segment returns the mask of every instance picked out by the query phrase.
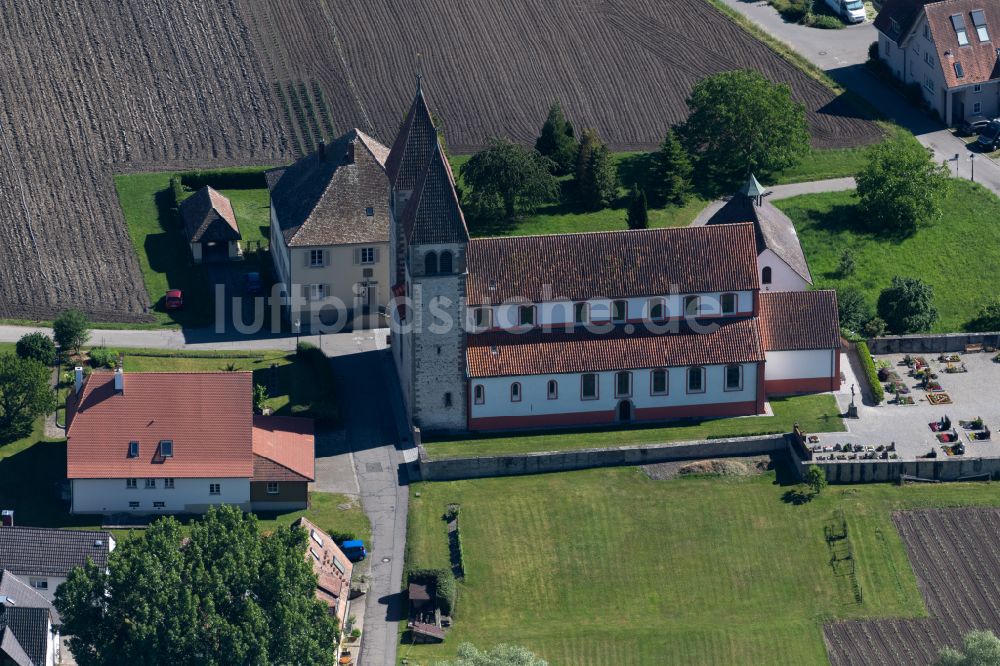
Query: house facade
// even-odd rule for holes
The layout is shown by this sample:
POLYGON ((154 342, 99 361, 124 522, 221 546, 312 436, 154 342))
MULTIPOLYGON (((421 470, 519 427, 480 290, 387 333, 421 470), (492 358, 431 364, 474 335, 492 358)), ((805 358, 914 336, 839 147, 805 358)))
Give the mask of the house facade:
POLYGON ((307 486, 314 478, 313 424, 311 420, 254 416, 252 411, 253 379, 251 372, 153 373, 95 372, 85 379, 78 368, 75 394, 68 403, 69 421, 67 432, 67 475, 71 485, 71 513, 128 513, 141 514, 202 513, 212 506, 228 504, 247 510, 280 510, 307 507, 307 486))
MULTIPOLYGON (((396 252, 390 275, 400 305, 392 309, 393 329, 391 344, 409 416, 414 424, 427 431, 477 431, 757 414, 764 413, 768 381, 824 379, 822 391, 839 385, 839 366, 831 366, 818 378, 813 368, 770 371, 767 354, 806 351, 838 356, 840 346, 835 294, 825 291, 800 306, 810 312, 793 323, 802 348, 783 349, 784 339, 773 349, 762 332, 762 276, 770 274, 769 288, 774 287, 774 271, 758 264, 767 249, 802 281, 810 282, 775 245, 762 245, 760 220, 752 201, 743 222, 683 228, 524 237, 470 239, 447 160, 443 155, 422 90, 418 92, 385 166, 392 190, 390 244, 396 252)), ((790 392, 820 384, 771 385, 790 392)), ((787 292, 774 290, 770 295, 782 303, 787 292)), ((805 288, 789 281, 788 288, 805 288)))
POLYGON ((64 582, 73 568, 85 565, 89 559, 99 568, 106 569, 109 556, 117 544, 109 532, 99 531, 67 530, 48 528, 10 526, 0 528, 0 568, 17 577, 41 596, 52 603, 57 587, 64 582))
POLYGON ((287 167, 268 171, 267 176, 271 197, 271 254, 282 295, 285 316, 293 325, 298 320, 301 330, 347 321, 360 327, 377 325, 390 297, 389 280, 388 184, 385 174, 385 162, 389 151, 374 139, 355 129, 287 167))
POLYGON ((995 31, 1000 31, 1000 7, 994 2, 981 2, 977 0, 886 0, 874 23, 878 33, 878 56, 903 84, 917 86, 924 101, 950 126, 976 116, 991 118, 1000 116, 1000 72, 995 31))

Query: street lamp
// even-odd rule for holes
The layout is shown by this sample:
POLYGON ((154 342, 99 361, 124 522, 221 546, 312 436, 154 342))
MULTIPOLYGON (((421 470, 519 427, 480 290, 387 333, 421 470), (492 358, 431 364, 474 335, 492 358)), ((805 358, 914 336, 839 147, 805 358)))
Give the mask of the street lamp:
POLYGON ((960 154, 956 153, 953 158, 950 159, 955 163, 955 171, 956 179, 958 176, 958 171, 959 167, 958 163, 960 158, 960 154))
POLYGON ((970 162, 970 180, 975 183, 974 174, 974 164, 975 154, 970 152, 969 156, 970 162))
POLYGON ((300 319, 295 319, 294 326, 296 338, 296 349, 298 349, 301 324, 300 319))

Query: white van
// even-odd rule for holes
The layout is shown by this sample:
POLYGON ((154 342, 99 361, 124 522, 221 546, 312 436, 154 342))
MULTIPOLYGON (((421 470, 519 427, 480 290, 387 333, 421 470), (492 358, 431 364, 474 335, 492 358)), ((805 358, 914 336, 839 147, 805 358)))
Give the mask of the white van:
POLYGON ((826 0, 830 8, 846 21, 850 23, 860 23, 866 21, 866 12, 864 4, 861 0, 826 0))

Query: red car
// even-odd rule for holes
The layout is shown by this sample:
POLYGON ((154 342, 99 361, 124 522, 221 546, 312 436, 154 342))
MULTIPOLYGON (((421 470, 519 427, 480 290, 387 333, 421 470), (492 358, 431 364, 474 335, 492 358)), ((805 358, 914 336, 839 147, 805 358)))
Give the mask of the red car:
POLYGON ((180 310, 183 306, 183 295, 181 290, 168 290, 165 295, 165 310, 180 310))

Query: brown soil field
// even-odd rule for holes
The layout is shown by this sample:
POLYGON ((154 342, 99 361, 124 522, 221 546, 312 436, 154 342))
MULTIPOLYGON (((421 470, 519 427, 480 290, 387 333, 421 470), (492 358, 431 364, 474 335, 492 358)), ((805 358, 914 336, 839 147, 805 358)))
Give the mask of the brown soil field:
MULTIPOLYGON (((260 50, 274 80, 286 87, 310 89, 317 81, 328 99, 335 128, 341 132, 355 125, 391 143, 413 94, 418 53, 431 108, 442 124, 449 147, 461 153, 481 147, 490 137, 502 134, 523 142, 533 142, 551 102, 559 99, 576 127, 594 127, 615 150, 643 150, 658 145, 668 127, 686 117, 685 96, 704 75, 750 67, 792 87, 795 98, 806 105, 815 147, 838 147, 868 144, 881 137, 878 128, 819 82, 807 76, 703 0, 506 0, 500 3, 477 0, 240 0, 259 37, 260 50)), ((306 144, 317 123, 304 116, 299 141, 306 144)))
POLYGON ((181 167, 277 162, 291 155, 286 132, 248 29, 234 0, 129 0, 7 0, 0 9, 0 318, 47 318, 68 305, 82 306, 101 321, 141 321, 149 303, 112 182, 112 172, 181 167))
POLYGON ((896 513, 893 518, 905 545, 930 617, 918 619, 892 619, 835 623, 824 628, 824 636, 832 666, 924 665, 934 663, 942 646, 960 647, 962 634, 971 630, 988 629, 1000 635, 1000 579, 995 575, 1000 566, 1000 550, 997 545, 1000 528, 1000 509, 943 509, 896 513))

